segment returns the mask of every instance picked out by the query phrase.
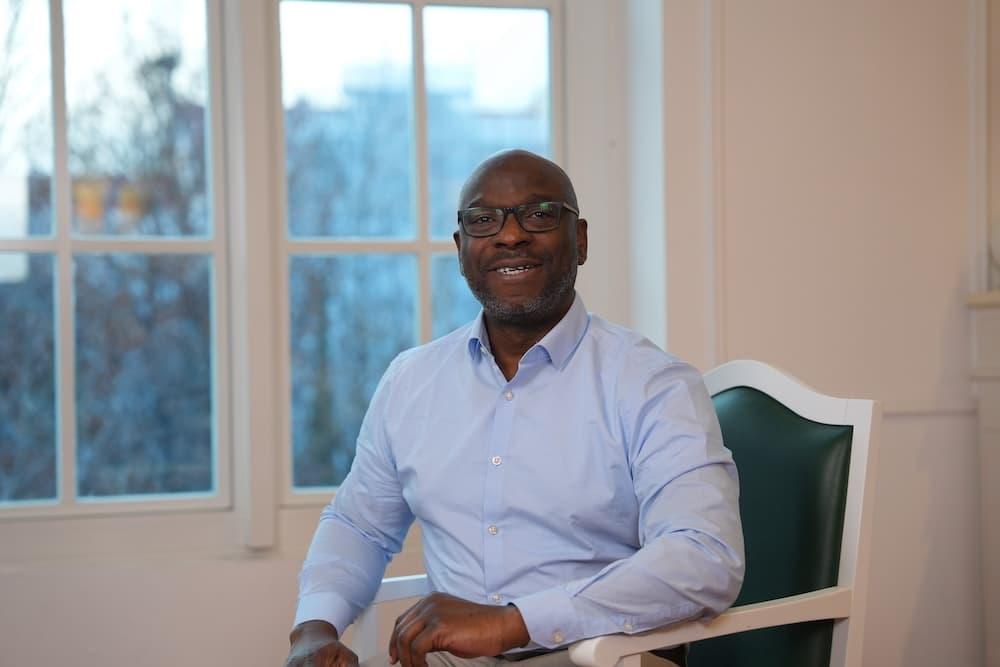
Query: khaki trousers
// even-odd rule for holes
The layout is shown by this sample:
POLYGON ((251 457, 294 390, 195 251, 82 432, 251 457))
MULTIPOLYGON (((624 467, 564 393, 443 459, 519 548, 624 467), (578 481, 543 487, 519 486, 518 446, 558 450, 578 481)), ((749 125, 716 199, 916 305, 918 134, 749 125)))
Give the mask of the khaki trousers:
MULTIPOLYGON (((577 667, 569 660, 568 650, 559 650, 523 659, 500 658, 496 657, 461 658, 444 651, 428 653, 425 658, 429 667, 577 667)), ((686 665, 686 646, 662 652, 652 662, 665 666, 686 665)), ((387 653, 374 656, 362 662, 359 667, 400 667, 398 663, 394 666, 390 665, 387 653)), ((644 658, 643 665, 648 664, 644 658)))
MULTIPOLYGON (((427 667, 575 667, 568 657, 568 651, 560 650, 521 660, 512 660, 494 657, 461 658, 444 651, 433 652, 426 655, 427 667)), ((399 667, 398 663, 394 666, 390 666, 388 654, 378 654, 362 662, 359 667, 399 667)))

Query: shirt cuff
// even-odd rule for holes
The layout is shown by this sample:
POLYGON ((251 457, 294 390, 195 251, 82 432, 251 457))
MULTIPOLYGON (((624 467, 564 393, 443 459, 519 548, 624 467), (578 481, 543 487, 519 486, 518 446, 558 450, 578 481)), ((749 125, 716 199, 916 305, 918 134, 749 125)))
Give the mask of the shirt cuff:
POLYGON ((576 611, 572 603, 570 594, 562 587, 556 587, 514 599, 510 602, 515 605, 521 614, 532 641, 545 648, 556 648, 583 638, 576 616, 576 611))
POLYGON ((356 615, 352 606, 335 593, 325 592, 319 592, 300 596, 299 598, 293 627, 310 620, 323 620, 334 626, 341 637, 356 615))

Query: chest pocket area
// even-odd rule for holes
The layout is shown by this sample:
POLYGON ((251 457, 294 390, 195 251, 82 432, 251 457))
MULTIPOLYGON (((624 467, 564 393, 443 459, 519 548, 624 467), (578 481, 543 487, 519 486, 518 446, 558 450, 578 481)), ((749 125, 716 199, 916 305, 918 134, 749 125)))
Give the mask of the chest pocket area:
POLYGON ((481 505, 483 468, 473 432, 474 424, 455 415, 444 415, 434 418, 406 419, 399 424, 395 450, 397 469, 405 500, 416 517, 426 519, 431 516, 457 518, 460 513, 478 515, 478 509, 481 505))
MULTIPOLYGON (((536 452, 518 450, 516 475, 524 471, 525 478, 531 480, 526 490, 525 511, 535 513, 535 519, 554 528, 570 525, 583 531, 612 534, 622 537, 630 536, 636 532, 638 509, 628 463, 623 445, 597 423, 588 421, 556 430, 552 437, 543 442, 535 441, 536 452)), ((519 485, 515 483, 507 488, 516 489, 519 485)))

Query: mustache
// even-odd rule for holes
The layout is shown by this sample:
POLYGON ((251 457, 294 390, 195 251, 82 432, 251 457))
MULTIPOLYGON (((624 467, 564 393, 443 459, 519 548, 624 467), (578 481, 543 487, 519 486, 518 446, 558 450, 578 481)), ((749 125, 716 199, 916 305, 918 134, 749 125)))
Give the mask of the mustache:
POLYGON ((480 264, 480 269, 485 270, 489 270, 501 262, 510 261, 521 261, 533 264, 543 264, 548 260, 548 256, 544 255, 533 255, 520 252, 499 252, 480 264))

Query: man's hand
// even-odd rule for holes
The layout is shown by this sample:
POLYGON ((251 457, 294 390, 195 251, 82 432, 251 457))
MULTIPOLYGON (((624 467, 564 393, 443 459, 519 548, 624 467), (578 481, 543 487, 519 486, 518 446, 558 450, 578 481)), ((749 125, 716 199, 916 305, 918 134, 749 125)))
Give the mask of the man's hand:
POLYGON ((332 625, 324 621, 307 621, 296 626, 290 636, 291 649, 284 667, 355 667, 359 664, 357 656, 339 640, 338 632, 332 625))
POLYGON ((399 662, 405 667, 426 667, 426 653, 434 651, 447 651, 457 656, 467 658, 496 655, 528 643, 530 637, 520 613, 514 605, 500 606, 481 605, 442 593, 432 593, 422 599, 397 619, 389 644, 389 657, 392 664, 399 662))

